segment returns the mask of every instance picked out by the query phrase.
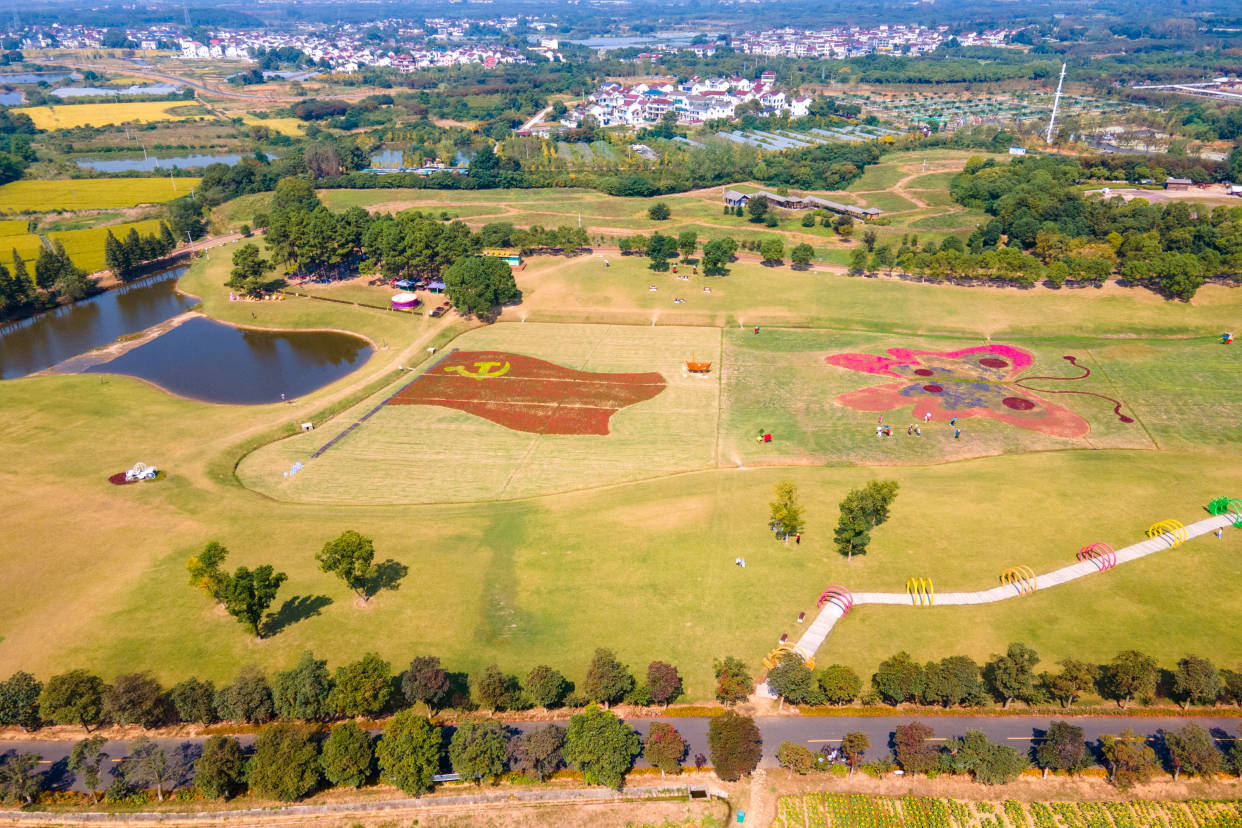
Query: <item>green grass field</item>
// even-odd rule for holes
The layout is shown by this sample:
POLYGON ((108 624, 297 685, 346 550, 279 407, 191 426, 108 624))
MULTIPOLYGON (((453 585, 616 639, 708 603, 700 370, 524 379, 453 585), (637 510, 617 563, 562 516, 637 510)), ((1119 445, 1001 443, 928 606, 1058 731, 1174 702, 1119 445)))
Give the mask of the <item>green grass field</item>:
MULTIPOLYGON (((733 653, 755 666, 831 582, 859 590, 900 590, 909 575, 932 577, 938 591, 988 588, 1003 568, 1023 563, 1041 572, 1063 565, 1086 543, 1130 544, 1156 519, 1198 520, 1208 499, 1238 492, 1241 350, 1216 344, 1242 314, 1242 291, 1209 284, 1189 303, 1169 303, 1141 289, 1007 290, 919 284, 737 262, 723 279, 653 273, 636 257, 533 257, 517 277, 525 298, 493 327, 299 298, 273 304, 228 302, 229 248, 197 261, 179 285, 216 319, 260 327, 349 330, 369 337, 378 350, 356 373, 288 405, 218 406, 180 399, 128 378, 93 375, 48 376, 0 382, 0 440, 7 450, 0 486, 10 520, 0 566, 0 607, 0 677, 22 668, 42 677, 79 665, 105 674, 148 668, 167 682, 192 674, 223 681, 247 663, 283 670, 307 647, 336 665, 373 649, 399 666, 418 654, 437 653, 451 669, 476 671, 493 662, 518 675, 547 662, 579 681, 595 646, 610 646, 639 673, 652 658, 680 665, 690 700, 710 698, 712 660, 733 653), (991 341, 1034 353, 1032 373, 1061 377, 1073 372, 1061 356, 1075 354, 1093 376, 1065 387, 1118 397, 1137 423, 1120 424, 1102 399, 1064 395, 1053 398, 1091 424, 1087 438, 1057 438, 983 420, 970 420, 964 443, 935 430, 916 443, 902 432, 909 410, 885 416, 899 428, 893 440, 876 440, 874 414, 839 406, 837 395, 886 380, 828 366, 823 357, 842 351, 880 353, 891 346, 945 351, 991 341), (452 409, 408 405, 383 410, 289 480, 282 473, 358 419, 432 360, 429 347, 509 350, 592 371, 660 371, 670 384, 662 394, 617 413, 608 436, 534 436, 452 409), (257 642, 186 584, 185 560, 213 538, 232 549, 229 566, 271 563, 290 575, 276 602, 270 637, 257 642), (313 561, 323 542, 351 527, 374 538, 378 557, 409 568, 399 583, 363 608, 313 561), (840 500, 849 489, 881 476, 902 486, 890 521, 876 529, 869 554, 846 562, 831 544, 840 500), (808 522, 801 545, 778 544, 766 526, 772 486, 786 478, 797 484, 808 522), (138 460, 155 464, 170 475, 159 483, 114 488, 105 479, 138 460), (716 363, 707 379, 682 377, 679 363, 692 356, 716 363), (754 442, 760 427, 773 431, 774 443, 754 442)), ((1228 666, 1242 660, 1231 593, 1242 571, 1242 532, 1230 532, 1019 600, 972 608, 861 607, 839 624, 816 660, 849 663, 865 674, 898 648, 925 660, 961 652, 983 660, 1017 639, 1036 647, 1046 666, 1064 657, 1106 659, 1125 647, 1144 649, 1168 665, 1189 651, 1228 666)), ((643 223, 644 202, 583 191, 441 193, 413 190, 333 192, 332 207, 415 202, 438 209, 570 217, 643 223)), ((711 193, 668 198, 674 217, 662 227, 702 227, 701 239, 733 231, 711 193)), ((942 174, 965 155, 929 152, 926 175, 916 155, 889 160, 867 185, 942 174)), ((321 295, 382 302, 387 290, 352 283, 321 295)), ((816 252, 838 260, 850 247, 824 239, 816 252)), ((263 208, 252 198, 232 218, 263 208)))
POLYGON ((195 178, 110 178, 106 179, 72 179, 45 181, 21 180, 0 186, 0 211, 11 213, 31 213, 121 208, 148 203, 162 203, 187 194, 200 182, 195 178))

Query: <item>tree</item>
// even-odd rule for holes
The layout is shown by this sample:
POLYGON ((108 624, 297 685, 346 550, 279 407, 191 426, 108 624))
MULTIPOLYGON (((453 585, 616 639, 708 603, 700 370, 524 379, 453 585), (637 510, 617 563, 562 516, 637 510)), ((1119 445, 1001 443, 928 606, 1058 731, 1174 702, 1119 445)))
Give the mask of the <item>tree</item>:
POLYGON ((869 737, 863 732, 849 732, 843 736, 840 750, 849 768, 849 774, 852 776, 857 767, 861 765, 865 752, 871 747, 869 737))
POLYGON ((37 770, 40 759, 39 754, 31 752, 23 754, 9 752, 0 758, 0 798, 10 801, 18 801, 30 806, 42 790, 43 776, 37 770))
POLYGON ((635 687, 635 681, 627 666, 619 662, 611 650, 598 648, 588 669, 582 690, 587 699, 602 704, 606 709, 609 704, 621 701, 635 687))
POLYGON ((649 268, 655 271, 662 272, 668 270, 668 260, 677 250, 677 240, 671 236, 667 236, 659 233, 654 233, 647 241, 645 252, 649 259, 649 268))
POLYGON ((263 638, 261 626, 264 615, 287 577, 284 572, 276 572, 271 565, 262 565, 252 570, 243 566, 238 568, 222 589, 223 602, 227 611, 241 622, 246 629, 258 638, 263 638))
POLYGON ((863 232, 863 242, 868 252, 874 251, 878 237, 878 235, 875 230, 870 228, 863 232))
POLYGON ((676 667, 660 661, 654 661, 649 664, 647 671, 647 686, 653 702, 667 706, 670 702, 678 697, 682 691, 682 680, 676 667))
POLYGON ((263 289, 264 276, 275 269, 275 264, 261 256, 258 246, 252 243, 247 243, 236 249, 232 257, 233 266, 227 284, 230 288, 250 294, 258 293, 263 289))
POLYGON ((158 801, 163 801, 164 788, 178 779, 185 770, 175 758, 171 758, 162 746, 143 735, 129 743, 129 754, 122 762, 122 773, 126 781, 141 786, 149 785, 155 788, 158 801))
POLYGON ((40 727, 39 698, 44 686, 34 676, 23 671, 17 671, 6 680, 0 684, 0 725, 7 726, 17 725, 26 730, 33 730, 40 727))
POLYGON ((849 269, 850 274, 861 275, 866 271, 868 260, 867 252, 864 248, 860 247, 853 250, 850 258, 849 269))
POLYGON ((1173 696, 1187 708, 1191 703, 1205 705, 1214 704, 1223 690, 1220 672, 1211 661, 1194 655, 1188 655, 1178 661, 1173 674, 1173 696))
POLYGON ((258 796, 283 801, 294 801, 307 795, 319 784, 321 776, 318 749, 311 730, 303 725, 287 723, 269 724, 258 731, 254 745, 254 753, 249 762, 248 778, 251 791, 258 796))
POLYGON ((782 481, 774 486, 774 499, 770 505, 769 528, 779 537, 786 539, 803 531, 804 526, 803 511, 797 497, 797 490, 793 483, 788 481, 782 481))
POLYGON ((782 658, 769 672, 767 679, 768 686, 782 700, 788 700, 793 704, 813 704, 822 703, 823 695, 811 669, 797 653, 786 653, 782 658))
POLYGON ((103 735, 97 735, 74 743, 68 762, 69 770, 80 777, 93 802, 98 802, 98 792, 101 786, 102 778, 101 769, 103 763, 110 757, 102 750, 107 741, 103 735))
POLYGON ((375 750, 381 773, 385 780, 395 785, 408 795, 419 796, 430 791, 433 786, 432 777, 438 772, 442 742, 441 729, 426 716, 420 715, 415 710, 403 710, 390 719, 375 750))
POLYGON ((146 728, 158 727, 169 719, 169 701, 158 681, 148 672, 123 674, 116 677, 112 685, 106 688, 102 697, 102 715, 105 720, 121 725, 139 724, 146 728))
POLYGON ((213 735, 207 739, 195 764, 194 784, 210 799, 229 799, 243 789, 245 782, 245 755, 239 740, 233 737, 218 735, 213 735))
POLYGON ((488 666, 476 680, 474 694, 481 706, 496 711, 510 709, 520 704, 520 689, 516 677, 504 675, 496 664, 488 666))
POLYGON ((994 695, 1003 701, 1003 706, 1007 708, 1014 699, 1029 701, 1035 693, 1035 677, 1034 668, 1039 660, 1038 654, 1032 649, 1019 642, 1009 644, 1005 655, 995 655, 984 667, 984 676, 989 688, 994 695))
POLYGON ((305 178, 297 177, 286 177, 277 182, 272 202, 272 209, 289 211, 312 212, 321 205, 311 181, 305 178))
POLYGON ((102 721, 102 699, 105 686, 101 678, 84 670, 78 669, 51 677, 44 687, 39 698, 39 715, 44 720, 63 725, 81 724, 87 732, 102 721))
POLYGON ((724 275, 728 272, 725 266, 733 256, 729 249, 729 245, 723 240, 711 240, 704 245, 701 259, 701 263, 705 275, 724 275))
POLYGON ((729 710, 723 715, 712 718, 709 725, 708 738, 711 760, 717 776, 724 781, 736 781, 756 768, 762 755, 762 740, 760 732, 753 719, 729 710))
POLYGON ((167 699, 176 715, 177 722, 211 724, 217 720, 215 701, 216 690, 212 682, 191 678, 173 686, 169 691, 167 699))
POLYGON ((443 272, 446 294, 461 313, 473 315, 481 319, 490 319, 494 308, 519 302, 522 296, 508 263, 498 258, 468 255, 460 257, 443 272))
POLYGON ((220 718, 226 721, 239 721, 254 724, 266 722, 273 718, 275 713, 271 688, 266 677, 254 665, 243 669, 232 683, 221 688, 216 692, 215 705, 220 718))
POLYGON ((912 660, 909 654, 903 651, 882 662, 872 678, 872 688, 886 703, 894 705, 915 699, 922 693, 925 678, 923 668, 912 660))
POLYGON ((865 554, 870 542, 870 523, 859 509, 855 498, 848 495, 839 505, 839 520, 834 532, 834 542, 839 553, 852 560, 853 554, 865 554))
POLYGON ((1138 736, 1130 729, 1126 729, 1119 735, 1102 735, 1099 740, 1100 750, 1110 775, 1110 781, 1119 788, 1124 790, 1148 780, 1157 768, 1156 754, 1143 737, 1138 736))
POLYGON ((353 530, 347 530, 333 540, 326 543, 320 552, 316 555, 321 571, 336 575, 360 597, 364 602, 368 600, 367 588, 369 580, 375 576, 374 557, 375 553, 372 540, 353 530))
POLYGON ((670 218, 671 214, 671 210, 665 202, 656 202, 649 207, 648 212, 648 218, 653 221, 664 221, 670 218))
POLYGON ((784 257, 784 246, 782 241, 777 238, 769 238, 763 240, 760 245, 760 252, 764 264, 782 264, 784 257))
POLYGON ((375 716, 383 712, 387 706, 392 692, 392 680, 390 664, 372 651, 357 661, 338 667, 334 674, 328 700, 328 706, 336 715, 349 716, 375 716))
POLYGON ((1163 739, 1169 758, 1174 781, 1178 779, 1182 771, 1192 776, 1210 778, 1219 772, 1223 763, 1223 757, 1209 732, 1197 724, 1188 723, 1179 730, 1166 730, 1163 734, 1163 739))
POLYGON ((469 718, 459 723, 449 743, 449 757, 454 771, 464 779, 474 779, 478 785, 485 776, 495 781, 506 771, 508 749, 504 724, 492 719, 469 718))
POLYGON ((439 658, 434 656, 424 656, 413 659, 408 670, 402 674, 401 683, 403 693, 409 704, 424 703, 434 712, 449 696, 450 684, 447 672, 441 667, 439 658))
POLYGON ((977 782, 987 785, 1007 784, 1017 778, 1027 765, 1026 759, 1012 747, 991 743, 981 731, 973 730, 967 732, 963 738, 950 740, 944 747, 949 763, 955 772, 971 774, 977 782))
POLYGON ((716 699, 727 705, 746 700, 749 696, 753 688, 753 681, 747 667, 740 659, 730 656, 721 661, 715 662, 714 667, 716 682, 716 699))
POLYGON ((814 256, 814 249, 810 244, 804 243, 800 243, 792 248, 790 255, 791 262, 796 266, 800 268, 805 268, 809 266, 814 256))
POLYGON ((766 196, 757 196, 749 199, 746 205, 746 211, 751 222, 758 223, 763 221, 769 209, 769 203, 766 196))
POLYGON ((331 690, 331 681, 325 660, 316 660, 311 651, 306 650, 302 654, 297 664, 290 670, 277 673, 272 686, 273 701, 277 715, 286 719, 320 720, 327 717, 331 712, 329 697, 331 690))
POLYGON ((929 663, 924 670, 924 686, 921 695, 922 700, 928 703, 940 703, 946 708, 965 703, 969 704, 981 701, 985 696, 979 667, 969 656, 948 656, 937 663, 929 663))
POLYGON ((525 684, 525 689, 535 705, 550 708, 559 707, 568 691, 568 684, 564 676, 557 671, 545 665, 538 665, 528 674, 525 684))
POLYGON ((805 775, 815 768, 816 764, 815 754, 804 744, 787 740, 782 742, 777 751, 776 756, 781 767, 792 771, 800 775, 805 775))
POLYGON ((515 770, 520 770, 538 781, 544 781, 565 763, 562 753, 566 736, 566 729, 551 724, 541 728, 532 730, 512 740, 511 745, 510 766, 515 770))
POLYGON ((1117 701, 1119 706, 1123 708, 1134 698, 1151 698, 1155 692, 1158 674, 1156 659, 1136 650, 1128 650, 1120 653, 1104 668, 1104 689, 1106 694, 1117 701))
POLYGON ((323 744, 320 759, 324 776, 333 786, 360 788, 370 776, 374 759, 374 747, 370 735, 354 722, 349 721, 334 726, 323 744))
POLYGON ((659 769, 662 775, 669 774, 676 775, 681 773, 683 760, 689 747, 681 735, 673 726, 655 721, 650 727, 643 746, 643 756, 649 764, 659 769))
POLYGON ((912 722, 896 726, 893 737, 894 756, 897 762, 906 773, 926 773, 935 766, 938 754, 938 748, 929 741, 934 735, 934 729, 920 722, 912 722))
POLYGON ((694 253, 697 248, 698 240, 696 231, 692 230, 686 230, 679 233, 677 244, 678 251, 682 259, 689 259, 694 253))
POLYGON ((1043 740, 1037 744, 1034 753, 1037 766, 1042 769, 1046 778, 1050 771, 1062 771, 1074 775, 1087 768, 1091 763, 1083 729, 1064 721, 1052 721, 1043 740))
POLYGON ((133 264, 126 249, 114 235, 111 230, 108 230, 105 238, 104 249, 104 256, 105 266, 119 279, 124 280, 128 278, 133 264))
POLYGON ((602 785, 619 790, 623 785, 627 774, 641 750, 640 738, 635 730, 612 713, 593 705, 571 718, 567 729, 563 753, 565 760, 582 771, 585 783, 602 785))
POLYGON ((817 680, 824 695, 826 702, 834 704, 846 704, 858 697, 862 688, 861 678, 848 666, 837 664, 832 664, 820 671, 817 680))
POLYGON ((1065 659, 1059 663, 1062 669, 1058 674, 1043 674, 1042 681, 1049 695, 1061 702, 1063 706, 1068 707, 1075 701, 1078 696, 1092 689, 1095 685, 1098 671, 1095 665, 1071 659, 1065 659))
POLYGON ((222 595, 224 587, 228 580, 228 574, 220 569, 221 565, 229 554, 227 549, 217 541, 211 541, 206 546, 203 552, 188 559, 186 564, 191 586, 201 589, 219 603, 223 602, 222 595))

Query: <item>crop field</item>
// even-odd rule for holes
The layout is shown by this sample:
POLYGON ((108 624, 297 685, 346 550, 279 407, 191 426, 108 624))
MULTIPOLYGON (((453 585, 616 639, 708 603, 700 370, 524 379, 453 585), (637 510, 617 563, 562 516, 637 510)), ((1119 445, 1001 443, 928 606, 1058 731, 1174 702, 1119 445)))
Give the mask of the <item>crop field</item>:
POLYGON ((249 126, 263 126, 277 133, 293 137, 298 137, 302 135, 305 124, 297 118, 287 117, 262 117, 253 115, 249 113, 241 113, 244 123, 249 126))
POLYGON ((200 183, 198 178, 183 177, 179 178, 137 178, 69 179, 45 181, 21 180, 0 186, 0 212, 13 213, 31 213, 123 208, 149 203, 162 203, 187 194, 200 183))
POLYGON ((780 797, 774 828, 828 828, 833 825, 854 828, 1030 828, 1209 828, 1232 828, 1242 825, 1242 805, 1237 802, 1144 800, 1100 802, 1075 802, 963 801, 945 798, 918 796, 890 797, 861 794, 813 793, 780 797))
MULTIPOLYGON (((453 343, 461 353, 496 352, 486 356, 448 356, 350 433, 312 460, 333 434, 319 431, 281 441, 246 457, 238 471, 243 482, 280 499, 315 502, 435 502, 509 499, 581 488, 588 478, 593 487, 713 466, 719 386, 716 377, 683 376, 682 363, 693 356, 712 361, 719 355, 720 331, 708 329, 503 323, 466 334, 453 343), (636 394, 598 396, 601 383, 638 382, 636 394), (528 364, 530 356, 563 367, 559 373, 528 364), (292 478, 281 475, 299 459, 307 466, 292 478), (562 369, 588 373, 575 378, 562 369), (515 388, 522 382, 537 384, 534 388, 515 388), (588 411, 595 412, 593 420, 580 419, 588 411), (505 374, 488 378, 503 365, 505 374)), ((394 394, 388 389, 340 418, 339 431, 394 394)))
POLYGON ((107 234, 111 231, 120 241, 133 229, 141 235, 158 234, 161 222, 157 218, 143 221, 48 233, 48 238, 53 241, 59 240, 75 264, 89 274, 106 268, 104 250, 107 234))
POLYGON ((186 120, 209 116, 208 112, 198 105, 181 101, 166 102, 160 101, 82 104, 24 107, 14 110, 30 116, 38 130, 53 130, 87 126, 98 127, 120 124, 186 120))

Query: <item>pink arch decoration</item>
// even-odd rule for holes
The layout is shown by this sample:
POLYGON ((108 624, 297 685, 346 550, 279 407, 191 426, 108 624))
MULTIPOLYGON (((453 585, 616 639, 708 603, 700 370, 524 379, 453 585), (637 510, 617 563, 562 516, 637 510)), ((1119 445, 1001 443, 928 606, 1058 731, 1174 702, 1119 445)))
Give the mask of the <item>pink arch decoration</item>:
POLYGON ((817 607, 821 608, 826 604, 832 602, 836 603, 843 611, 843 615, 849 613, 853 606, 854 600, 851 592, 843 586, 839 585, 831 585, 823 592, 818 601, 817 607))
POLYGON ((1109 544, 1101 542, 1092 544, 1084 547, 1078 551, 1077 558, 1080 562, 1088 560, 1095 562, 1100 571, 1110 569, 1116 566, 1117 562, 1116 552, 1109 544))

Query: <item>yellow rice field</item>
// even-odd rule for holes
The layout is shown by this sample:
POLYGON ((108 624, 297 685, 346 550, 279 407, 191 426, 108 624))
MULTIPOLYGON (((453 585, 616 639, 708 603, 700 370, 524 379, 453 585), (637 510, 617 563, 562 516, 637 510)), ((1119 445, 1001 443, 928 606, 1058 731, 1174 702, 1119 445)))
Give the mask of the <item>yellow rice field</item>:
POLYGON ((153 219, 144 221, 58 232, 47 234, 50 240, 59 240, 76 266, 90 274, 105 269, 104 247, 107 234, 110 230, 118 239, 123 239, 131 229, 136 229, 141 236, 159 233, 160 220, 153 219))
POLYGON ((145 102, 83 104, 25 107, 13 110, 30 116, 37 128, 44 130, 65 129, 84 126, 104 126, 128 123, 185 120, 200 117, 209 114, 196 104, 179 101, 149 101, 145 102))
POLYGON ((188 194, 200 182, 198 178, 108 178, 104 179, 22 180, 0 186, 0 212, 23 213, 121 208, 150 203, 162 203, 188 194))

